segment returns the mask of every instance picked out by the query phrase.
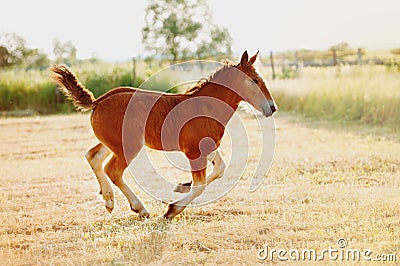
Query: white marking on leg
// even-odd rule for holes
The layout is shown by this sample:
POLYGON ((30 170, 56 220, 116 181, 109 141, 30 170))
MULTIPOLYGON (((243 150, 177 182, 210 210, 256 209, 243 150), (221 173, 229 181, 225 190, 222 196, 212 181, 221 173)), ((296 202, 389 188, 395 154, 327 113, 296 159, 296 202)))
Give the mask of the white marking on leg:
POLYGON ((181 199, 173 203, 175 205, 182 206, 186 207, 189 203, 202 194, 206 187, 205 183, 204 185, 192 186, 188 194, 181 199))
POLYGON ((150 217, 149 213, 144 206, 140 200, 133 192, 130 188, 121 177, 121 181, 116 184, 127 199, 131 207, 131 210, 138 213, 142 217, 150 217))
POLYGON ((168 212, 164 214, 164 217, 169 219, 174 217, 178 214, 182 212, 189 204, 191 202, 196 198, 202 194, 206 187, 206 183, 202 185, 194 186, 192 185, 188 194, 187 194, 182 198, 176 201, 172 202, 169 206, 168 212))
POLYGON ((215 151, 215 156, 210 156, 214 154, 210 154, 209 159, 212 160, 213 164, 213 168, 212 172, 208 175, 206 181, 208 186, 208 184, 209 184, 216 179, 221 177, 223 174, 225 170, 226 166, 219 152, 220 151, 215 151))
MULTIPOLYGON (((206 187, 206 179, 205 175, 206 173, 206 169, 199 171, 192 171, 192 179, 193 179, 191 187, 189 193, 182 198, 173 202, 169 204, 167 212, 164 215, 165 218, 170 219, 172 218, 184 210, 189 203, 202 194, 206 187)), ((192 169, 198 169, 199 164, 193 166, 191 160, 191 165, 192 169)), ((204 168, 206 165, 206 160, 204 160, 204 168)), ((201 162, 203 163, 203 159, 201 162)))
POLYGON ((85 156, 91 166, 100 186, 101 191, 103 198, 105 201, 105 205, 106 209, 110 212, 114 209, 114 194, 110 183, 107 178, 106 174, 105 174, 103 169, 102 164, 107 157, 111 152, 108 148, 102 145, 100 149, 92 156, 91 150, 95 148, 93 148, 87 152, 85 156))
MULTIPOLYGON (((212 172, 208 175, 207 174, 206 183, 207 185, 214 181, 216 179, 220 178, 223 174, 226 168, 226 166, 219 152, 220 151, 214 151, 208 156, 207 160, 212 162, 213 164, 213 168, 212 172)), ((188 182, 184 183, 179 183, 175 189, 174 188, 174 192, 185 193, 189 193, 191 188, 190 186, 191 182, 188 182)))

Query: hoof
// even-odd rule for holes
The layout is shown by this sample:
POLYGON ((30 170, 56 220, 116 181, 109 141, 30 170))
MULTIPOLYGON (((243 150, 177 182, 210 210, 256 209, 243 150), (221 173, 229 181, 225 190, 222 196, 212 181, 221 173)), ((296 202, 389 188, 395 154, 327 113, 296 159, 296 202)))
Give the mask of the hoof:
POLYGON ((172 220, 174 216, 172 217, 165 216, 167 215, 165 214, 162 216, 158 218, 161 219, 165 221, 169 221, 168 222, 172 221, 172 220))
POLYGON ((113 211, 114 205, 114 201, 112 200, 108 200, 105 202, 105 206, 108 212, 111 213, 113 211))
POLYGON ((139 218, 144 219, 146 219, 150 218, 150 215, 147 211, 139 214, 139 218))
POLYGON ((136 213, 138 213, 140 218, 149 218, 150 216, 149 212, 144 208, 141 209, 143 210, 139 210, 135 209, 131 206, 130 206, 132 211, 136 213))
POLYGON ((113 210, 114 209, 106 206, 106 210, 111 214, 113 210))
POLYGON ((147 210, 143 209, 145 210, 143 210, 140 212, 139 213, 139 217, 143 219, 146 219, 150 217, 150 215, 147 210))
POLYGON ((179 206, 172 203, 173 204, 169 204, 168 208, 164 215, 162 216, 166 219, 171 220, 178 214, 182 212, 185 207, 179 206))
POLYGON ((190 190, 191 186, 191 182, 186 182, 188 183, 179 183, 175 189, 174 188, 174 192, 183 193, 188 193, 190 190))

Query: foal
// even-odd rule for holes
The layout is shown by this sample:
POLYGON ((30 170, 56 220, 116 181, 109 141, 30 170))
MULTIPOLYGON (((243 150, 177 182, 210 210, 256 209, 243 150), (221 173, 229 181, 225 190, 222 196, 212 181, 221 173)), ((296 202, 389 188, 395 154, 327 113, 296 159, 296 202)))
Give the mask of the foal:
POLYGON ((86 158, 91 166, 99 182, 106 209, 110 212, 114 209, 114 193, 108 178, 120 189, 129 201, 132 211, 137 212, 142 217, 148 217, 149 213, 123 179, 122 174, 144 145, 155 150, 180 151, 184 153, 190 162, 192 177, 192 181, 178 185, 175 191, 184 193, 189 192, 184 197, 169 204, 168 209, 164 217, 170 219, 182 212, 189 203, 203 192, 207 184, 222 176, 225 166, 218 150, 226 125, 234 113, 241 101, 246 101, 267 117, 271 116, 277 109, 275 103, 262 78, 256 71, 253 65, 259 52, 249 59, 246 51, 242 55, 239 65, 228 62, 207 79, 199 83, 184 93, 180 94, 172 94, 122 87, 114 89, 95 99, 92 93, 83 86, 69 68, 64 65, 54 65, 51 69, 57 82, 61 86, 60 90, 73 102, 77 109, 83 111, 92 110, 91 123, 95 135, 100 142, 86 153, 86 158), (207 160, 211 160, 214 166, 212 173, 206 176, 207 160), (111 153, 112 157, 103 169, 102 163, 111 153))

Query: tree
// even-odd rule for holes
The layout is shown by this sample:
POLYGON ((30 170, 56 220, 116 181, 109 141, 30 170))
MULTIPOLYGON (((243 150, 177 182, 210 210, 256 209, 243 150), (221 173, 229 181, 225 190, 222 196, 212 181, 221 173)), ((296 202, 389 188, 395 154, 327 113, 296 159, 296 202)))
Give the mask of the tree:
POLYGON ((193 57, 204 58, 231 54, 232 39, 227 28, 219 28, 211 22, 212 18, 209 8, 203 0, 151 0, 146 10, 145 19, 145 25, 142 30, 142 41, 146 50, 154 55, 174 61, 181 59, 188 59, 193 57))
POLYGON ((400 55, 400 48, 397 48, 390 51, 390 52, 395 55, 400 55))
POLYGON ((25 56, 29 49, 26 46, 26 40, 22 37, 14 33, 5 33, 0 36, 0 45, 1 47, 0 52, 2 67, 7 66, 12 66, 17 65, 22 63, 25 56))
POLYGON ((29 53, 26 54, 24 62, 24 65, 28 67, 34 67, 45 68, 49 66, 50 64, 50 60, 47 55, 48 54, 43 53, 38 49, 31 49, 30 48, 29 53))
POLYGON ((22 37, 14 33, 5 33, 0 36, 0 67, 10 67, 14 66, 33 67, 43 67, 48 66, 49 62, 47 55, 41 52, 37 49, 32 49, 28 47, 26 40, 22 37))
POLYGON ((232 55, 232 48, 231 50, 232 43, 232 38, 228 30, 229 29, 224 28, 220 29, 220 28, 214 26, 211 32, 211 37, 210 35, 211 41, 209 42, 202 42, 199 46, 198 50, 196 52, 197 57, 199 58, 218 57, 222 55, 232 55))
POLYGON ((77 50, 76 48, 71 41, 68 41, 64 43, 59 40, 57 38, 53 40, 53 54, 54 52, 56 62, 61 63, 65 63, 69 65, 70 65, 76 62, 77 56, 77 50))
POLYGON ((329 50, 330 51, 335 51, 337 57, 343 57, 351 55, 353 55, 357 54, 357 50, 351 48, 349 44, 345 42, 340 42, 342 43, 339 43, 330 47, 329 50))
POLYGON ((350 48, 349 44, 345 42, 342 42, 331 46, 329 49, 331 51, 335 50, 338 51, 345 51, 349 49, 350 49, 350 48))
POLYGON ((0 45, 0 68, 1 68, 13 65, 12 64, 12 56, 6 47, 2 45, 0 45))

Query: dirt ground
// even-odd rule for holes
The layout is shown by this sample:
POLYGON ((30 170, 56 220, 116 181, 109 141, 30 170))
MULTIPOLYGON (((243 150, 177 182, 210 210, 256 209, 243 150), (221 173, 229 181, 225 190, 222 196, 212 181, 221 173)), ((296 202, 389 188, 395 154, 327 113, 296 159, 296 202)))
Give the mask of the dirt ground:
MULTIPOLYGON (((252 264, 274 262, 280 264, 285 257, 292 263, 309 264, 308 258, 296 257, 296 251, 315 250, 319 256, 314 259, 333 264, 354 261, 343 256, 349 249, 364 252, 359 259, 361 264, 369 258, 374 261, 400 260, 400 140, 397 135, 387 133, 382 129, 357 126, 346 126, 324 122, 311 122, 283 113, 276 115, 276 155, 270 172, 259 189, 249 194, 250 172, 244 172, 242 179, 227 195, 211 204, 187 209, 170 223, 158 218, 166 209, 166 205, 147 195, 126 171, 125 178, 153 216, 143 221, 132 213, 125 198, 115 186, 116 205, 112 215, 106 211, 102 198, 98 195, 99 186, 84 156, 86 150, 97 143, 89 125, 89 114, 0 119, 0 260, 2 265, 66 265, 209 264, 252 264), (338 249, 342 257, 320 257, 325 249, 338 249), (277 252, 270 254, 271 249, 284 250, 279 259, 277 252), (370 254, 363 254, 370 249, 370 254)), ((163 170, 183 181, 189 180, 189 175, 180 173, 170 167, 162 166, 163 170)), ((244 120, 253 134, 257 133, 256 121, 248 116, 244 120)), ((249 169, 254 168, 257 160, 249 157, 249 169)), ((228 158, 228 154, 222 148, 222 155, 228 158)))

